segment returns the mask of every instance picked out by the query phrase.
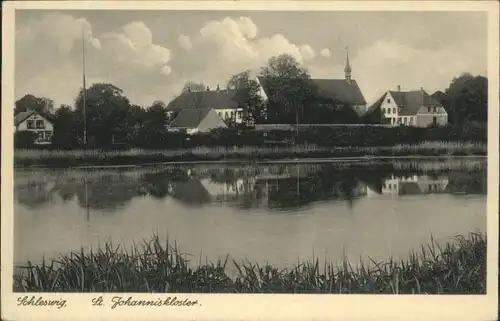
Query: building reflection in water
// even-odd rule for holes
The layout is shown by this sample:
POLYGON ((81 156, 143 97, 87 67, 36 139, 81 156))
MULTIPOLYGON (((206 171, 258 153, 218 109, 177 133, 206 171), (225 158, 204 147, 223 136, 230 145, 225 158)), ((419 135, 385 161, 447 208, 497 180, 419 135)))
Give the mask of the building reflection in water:
POLYGON ((15 198, 18 203, 31 208, 36 208, 60 202, 72 202, 75 198, 79 206, 86 209, 87 214, 92 211, 113 213, 127 206, 135 198, 149 197, 160 200, 170 198, 187 206, 205 206, 221 204, 242 209, 261 208, 273 210, 296 209, 321 201, 346 201, 352 207, 358 199, 365 197, 420 195, 436 193, 463 194, 486 194, 486 171, 466 172, 453 171, 430 174, 418 174, 414 172, 397 171, 393 168, 375 167, 341 168, 332 164, 282 164, 280 165, 268 165, 214 168, 209 166, 189 168, 179 166, 171 168, 141 170, 125 172, 92 172, 70 171, 40 175, 35 181, 27 175, 15 180, 15 198))
POLYGON ((437 178, 432 177, 428 175, 414 175, 403 177, 397 177, 393 175, 383 181, 380 191, 368 188, 368 193, 370 196, 375 195, 389 195, 396 196, 411 195, 432 194, 445 192, 449 182, 448 178, 444 176, 437 178))

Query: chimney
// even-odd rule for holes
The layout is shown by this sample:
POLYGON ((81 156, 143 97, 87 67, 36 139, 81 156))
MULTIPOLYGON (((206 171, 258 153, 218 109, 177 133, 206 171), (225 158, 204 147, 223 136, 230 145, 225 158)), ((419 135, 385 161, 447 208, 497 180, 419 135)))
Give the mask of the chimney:
POLYGON ((210 91, 210 89, 208 85, 207 84, 206 91, 210 91))
POLYGON ((401 86, 399 84, 397 87, 398 92, 402 91, 401 90, 401 86))

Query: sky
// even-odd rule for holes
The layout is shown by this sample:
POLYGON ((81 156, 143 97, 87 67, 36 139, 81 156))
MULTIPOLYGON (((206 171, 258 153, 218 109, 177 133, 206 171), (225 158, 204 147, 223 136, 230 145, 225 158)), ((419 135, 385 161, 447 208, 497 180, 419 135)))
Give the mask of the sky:
POLYGON ((167 103, 180 92, 187 81, 203 82, 212 88, 225 86, 230 76, 249 68, 255 75, 270 57, 285 53, 291 54, 307 69, 313 78, 344 78, 346 50, 348 46, 353 79, 357 81, 368 103, 375 101, 384 91, 396 89, 399 84, 402 90, 415 90, 423 87, 429 92, 446 89, 452 79, 464 72, 485 76, 487 68, 487 18, 484 12, 416 12, 278 11, 143 11, 96 10, 16 10, 15 61, 15 94, 17 100, 28 93, 53 99, 57 108, 61 104, 72 105, 82 83, 82 31, 85 44, 87 86, 97 82, 111 83, 120 88, 132 103, 147 107, 157 100, 167 103))

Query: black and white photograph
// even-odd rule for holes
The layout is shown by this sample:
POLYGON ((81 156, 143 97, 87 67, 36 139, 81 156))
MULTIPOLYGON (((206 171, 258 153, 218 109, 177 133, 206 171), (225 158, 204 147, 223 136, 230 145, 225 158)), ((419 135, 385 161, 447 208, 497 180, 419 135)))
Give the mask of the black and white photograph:
MULTIPOLYGON (((2 210, 8 201, 11 211, 2 213, 2 230, 10 227, 11 251, 9 259, 2 244, 2 283, 7 280, 14 306, 34 313, 57 313, 72 304, 69 294, 93 294, 85 309, 102 305, 113 310, 136 307, 162 313, 158 307, 208 308, 205 294, 258 295, 264 301, 281 294, 326 298, 357 294, 426 297, 485 298, 494 293, 498 274, 498 45, 498 30, 491 30, 491 19, 498 17, 498 2, 477 0, 477 7, 428 10, 414 6, 405 11, 401 3, 388 10, 375 10, 366 3, 356 10, 337 9, 333 0, 327 10, 276 3, 269 9, 246 3, 191 4, 179 9, 130 1, 127 7, 92 8, 93 1, 80 5, 52 4, 50 8, 11 8, 12 23, 10 52, 12 76, 2 104, 4 136, 2 154, 11 152, 8 169, 2 159, 2 196, 7 188, 11 197, 2 197, 2 210), (10 275, 3 274, 7 262, 10 275)), ((476 313, 497 312, 497 306, 476 313)))

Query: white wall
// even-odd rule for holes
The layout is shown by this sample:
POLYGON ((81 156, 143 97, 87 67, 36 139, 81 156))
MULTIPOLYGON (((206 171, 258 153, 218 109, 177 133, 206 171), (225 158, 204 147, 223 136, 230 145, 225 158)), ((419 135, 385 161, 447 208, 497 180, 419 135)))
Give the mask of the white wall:
POLYGON ((381 104, 381 113, 383 117, 390 119, 390 123, 396 125, 397 123, 398 111, 398 107, 389 91, 387 92, 385 96, 384 100, 381 104))
POLYGON ((39 135, 35 142, 35 143, 40 144, 51 144, 51 138, 53 134, 53 124, 48 120, 42 116, 36 113, 34 113, 18 125, 16 129, 18 131, 30 131, 35 133, 39 135), (37 121, 43 121, 43 128, 37 128, 37 121), (28 122, 31 121, 33 125, 33 128, 28 128, 28 122))
POLYGON ((220 117, 224 120, 233 119, 234 122, 239 124, 243 122, 243 108, 231 109, 227 109, 217 108, 215 110, 220 117))
POLYGON ((426 127, 430 125, 434 122, 434 116, 436 119, 436 123, 443 126, 448 123, 448 115, 443 107, 435 107, 437 108, 431 107, 429 111, 428 107, 422 107, 419 111, 417 115, 417 122, 416 126, 421 127, 426 127))
POLYGON ((198 126, 198 130, 202 132, 207 132, 213 129, 218 128, 227 128, 227 126, 225 122, 220 118, 214 110, 210 110, 208 113, 198 126))

